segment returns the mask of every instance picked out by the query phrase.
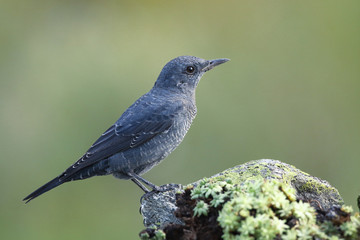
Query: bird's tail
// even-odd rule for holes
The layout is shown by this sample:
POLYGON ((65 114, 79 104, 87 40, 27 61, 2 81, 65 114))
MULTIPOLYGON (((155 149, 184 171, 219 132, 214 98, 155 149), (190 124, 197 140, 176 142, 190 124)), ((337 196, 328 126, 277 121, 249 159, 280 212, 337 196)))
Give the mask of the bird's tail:
POLYGON ((52 189, 64 183, 64 181, 61 181, 59 177, 56 177, 56 178, 50 181, 36 190, 32 193, 23 199, 23 201, 27 201, 25 202, 27 203, 35 198, 52 189))

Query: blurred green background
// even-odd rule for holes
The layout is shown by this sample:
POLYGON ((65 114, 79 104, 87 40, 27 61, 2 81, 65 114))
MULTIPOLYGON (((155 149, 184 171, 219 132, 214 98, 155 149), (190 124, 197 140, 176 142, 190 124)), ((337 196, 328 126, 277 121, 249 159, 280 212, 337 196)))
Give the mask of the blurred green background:
POLYGON ((141 190, 130 181, 121 181, 111 177, 99 177, 64 185, 49 192, 27 205, 20 200, 41 185, 59 174, 82 155, 104 130, 108 128, 134 100, 149 90, 166 62, 180 55, 193 55, 208 59, 226 57, 232 60, 206 74, 199 85, 197 92, 198 115, 183 144, 161 164, 144 176, 159 185, 171 182, 186 184, 205 176, 210 176, 222 170, 254 159, 273 158, 292 164, 310 174, 327 180, 340 191, 346 203, 355 206, 355 200, 360 191, 359 171, 360 167, 360 1, 167 1, 3 1, 0 10, 0 146, 1 150, 0 175, 0 239, 137 239, 137 234, 143 227, 139 209, 141 190))

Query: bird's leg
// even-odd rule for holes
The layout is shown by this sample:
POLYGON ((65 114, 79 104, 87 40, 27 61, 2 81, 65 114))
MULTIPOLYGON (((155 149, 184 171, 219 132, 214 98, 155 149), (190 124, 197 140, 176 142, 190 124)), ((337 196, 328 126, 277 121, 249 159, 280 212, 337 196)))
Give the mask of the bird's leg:
POLYGON ((142 189, 146 192, 144 189, 145 188, 146 190, 145 186, 143 186, 140 182, 140 181, 144 183, 153 189, 153 190, 157 191, 161 192, 159 191, 165 191, 160 187, 159 187, 145 179, 134 173, 129 173, 127 174, 133 178, 131 180, 134 182, 142 189))
POLYGON ((136 184, 146 193, 150 192, 140 181, 135 178, 130 179, 136 184))

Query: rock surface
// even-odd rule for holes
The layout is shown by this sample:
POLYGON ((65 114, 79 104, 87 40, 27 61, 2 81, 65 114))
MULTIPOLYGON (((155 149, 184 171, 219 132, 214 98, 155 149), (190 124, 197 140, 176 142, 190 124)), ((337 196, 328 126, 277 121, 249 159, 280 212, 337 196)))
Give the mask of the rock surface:
POLYGON ((343 205, 344 203, 337 189, 333 187, 326 181, 308 174, 290 165, 277 160, 265 159, 258 160, 239 165, 224 171, 211 177, 220 179, 229 178, 233 180, 233 182, 240 184, 250 180, 255 180, 263 178, 268 180, 273 179, 284 183, 296 190, 296 198, 305 202, 309 202, 314 208, 326 211, 334 205, 343 205))
MULTIPOLYGON (((338 191, 326 181, 310 175, 298 169, 291 165, 276 160, 266 159, 262 159, 242 164, 226 170, 211 177, 208 179, 220 180, 231 179, 232 183, 241 185, 248 181, 263 179, 273 179, 282 182, 295 189, 297 199, 311 204, 315 209, 326 212, 334 207, 343 205, 343 201, 338 191)), ((162 192, 151 192, 144 195, 141 200, 141 206, 140 211, 144 219, 144 223, 145 227, 156 226, 162 228, 169 224, 181 224, 181 221, 175 217, 174 213, 176 209, 176 193, 183 191, 181 185, 171 184, 168 191, 162 192)), ((200 180, 197 182, 191 184, 196 186, 200 180)))
POLYGON ((183 192, 182 185, 178 184, 169 184, 161 186, 163 188, 168 188, 168 191, 160 192, 156 192, 152 191, 143 195, 140 201, 141 203, 140 212, 143 217, 143 222, 145 227, 157 226, 161 228, 170 223, 178 224, 182 224, 181 220, 177 219, 174 214, 174 211, 177 209, 176 204, 176 193, 183 192))

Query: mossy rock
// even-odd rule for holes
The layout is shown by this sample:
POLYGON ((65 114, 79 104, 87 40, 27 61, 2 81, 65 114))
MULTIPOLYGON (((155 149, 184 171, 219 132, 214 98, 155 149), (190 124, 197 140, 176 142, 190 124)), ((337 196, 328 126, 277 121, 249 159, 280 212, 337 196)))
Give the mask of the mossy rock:
POLYGON ((266 159, 251 161, 247 163, 230 168, 209 178, 218 180, 231 179, 234 184, 242 184, 248 181, 263 179, 269 180, 273 179, 284 183, 290 187, 294 188, 296 192, 296 198, 305 202, 308 202, 316 208, 326 211, 335 205, 343 205, 344 203, 337 189, 333 187, 326 181, 310 175, 298 169, 291 165, 276 160, 266 159))
POLYGON ((350 207, 344 207, 342 199, 337 190, 325 181, 305 173, 288 164, 274 160, 265 159, 246 163, 224 171, 209 178, 202 179, 182 189, 180 185, 169 185, 169 191, 163 192, 151 192, 144 195, 141 201, 141 213, 144 218, 144 226, 149 227, 140 233, 141 239, 180 239, 184 240, 201 239, 336 239, 359 239, 360 219, 358 215, 352 216, 350 207))

